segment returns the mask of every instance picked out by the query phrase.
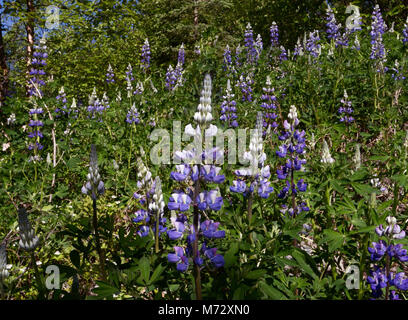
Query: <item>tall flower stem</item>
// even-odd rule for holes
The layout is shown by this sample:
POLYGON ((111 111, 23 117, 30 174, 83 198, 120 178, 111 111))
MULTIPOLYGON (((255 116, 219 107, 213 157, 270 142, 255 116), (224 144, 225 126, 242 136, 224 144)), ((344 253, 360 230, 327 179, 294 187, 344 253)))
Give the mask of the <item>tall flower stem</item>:
MULTIPOLYGON (((389 300, 389 293, 390 285, 389 281, 390 277, 390 257, 388 253, 386 253, 386 279, 388 280, 387 283, 386 287, 385 300, 389 300)), ((390 242, 392 241, 388 241, 388 244, 386 245, 390 246, 390 242)))
POLYGON ((38 287, 39 294, 42 298, 43 294, 43 287, 41 283, 41 279, 39 271, 36 263, 36 259, 34 253, 34 251, 31 251, 31 257, 35 273, 36 282, 38 287))
POLYGON ((157 210, 156 215, 156 219, 155 223, 156 227, 155 232, 155 253, 158 254, 159 252, 159 228, 160 216, 160 212, 161 211, 157 210))
POLYGON ((96 199, 93 199, 93 225, 95 236, 96 245, 99 257, 100 263, 100 267, 102 275, 102 279, 106 281, 105 261, 103 252, 101 248, 100 241, 99 233, 98 230, 97 211, 96 199))
MULTIPOLYGON (((200 271, 200 267, 197 263, 198 256, 199 252, 198 245, 198 239, 199 217, 199 213, 197 201, 197 198, 200 192, 200 174, 195 182, 193 197, 193 202, 194 214, 193 218, 194 234, 193 250, 193 254, 194 274, 195 284, 196 300, 202 300, 201 276, 200 271)), ((202 166, 198 165, 198 172, 201 173, 201 167, 202 166)))

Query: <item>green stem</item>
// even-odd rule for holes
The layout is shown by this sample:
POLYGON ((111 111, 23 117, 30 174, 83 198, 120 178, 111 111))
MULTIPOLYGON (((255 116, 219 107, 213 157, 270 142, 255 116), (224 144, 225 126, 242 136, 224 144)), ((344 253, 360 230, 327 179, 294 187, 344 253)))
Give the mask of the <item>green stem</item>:
POLYGON ((103 281, 104 280, 106 280, 105 261, 104 255, 102 249, 101 250, 100 239, 98 229, 97 212, 96 199, 93 199, 93 225, 97 250, 99 257, 100 263, 100 267, 103 281))
POLYGON ((38 287, 39 295, 39 296, 44 297, 45 297, 43 290, 43 287, 41 283, 41 279, 40 275, 36 262, 34 251, 31 251, 31 257, 35 273, 36 282, 38 287))

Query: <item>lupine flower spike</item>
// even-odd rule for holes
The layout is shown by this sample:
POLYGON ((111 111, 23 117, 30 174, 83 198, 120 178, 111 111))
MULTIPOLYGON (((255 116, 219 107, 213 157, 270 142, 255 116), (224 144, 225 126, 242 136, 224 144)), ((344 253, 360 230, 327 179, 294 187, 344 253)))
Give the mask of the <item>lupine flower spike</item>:
POLYGON ((19 246, 24 250, 29 251, 33 251, 40 243, 39 239, 35 234, 28 219, 28 215, 26 211, 23 207, 20 207, 18 214, 18 224, 19 228, 20 236, 19 246))
POLYGON ((404 239, 406 235, 405 231, 398 225, 395 217, 388 216, 386 219, 386 228, 382 225, 378 226, 375 230, 378 236, 387 239, 372 243, 372 247, 369 247, 368 250, 371 256, 371 260, 376 264, 367 279, 372 291, 373 298, 384 298, 384 293, 383 289, 385 289, 385 300, 399 300, 399 296, 394 289, 390 292, 391 287, 395 287, 396 290, 404 291, 408 290, 408 276, 403 272, 395 273, 393 266, 394 262, 404 263, 408 261, 407 250, 403 248, 403 244, 395 244, 394 241, 404 239))

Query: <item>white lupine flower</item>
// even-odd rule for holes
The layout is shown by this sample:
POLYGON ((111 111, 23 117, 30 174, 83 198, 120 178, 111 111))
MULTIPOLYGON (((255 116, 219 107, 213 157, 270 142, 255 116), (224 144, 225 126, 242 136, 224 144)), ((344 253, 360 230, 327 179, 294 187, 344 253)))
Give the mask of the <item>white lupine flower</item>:
POLYGON ((9 125, 13 124, 16 120, 16 117, 14 113, 12 113, 7 119, 7 124, 9 125))
POLYGON ((291 105, 290 108, 289 115, 288 113, 288 118, 292 120, 298 119, 298 116, 296 107, 293 105, 291 105))
POLYGON ((356 146, 355 154, 353 158, 353 161, 355 165, 356 170, 358 170, 361 166, 361 159, 360 146, 358 143, 356 146))
POLYGON ((323 146, 322 157, 321 161, 322 163, 326 163, 331 164, 335 162, 335 161, 331 156, 329 148, 325 140, 323 140, 323 146))

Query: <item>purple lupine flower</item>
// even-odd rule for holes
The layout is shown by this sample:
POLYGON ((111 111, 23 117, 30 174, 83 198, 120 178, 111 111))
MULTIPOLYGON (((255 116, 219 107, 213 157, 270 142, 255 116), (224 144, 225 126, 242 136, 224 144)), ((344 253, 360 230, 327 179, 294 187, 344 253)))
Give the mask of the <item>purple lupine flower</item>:
POLYGON ((215 211, 219 211, 221 208, 223 204, 223 199, 220 195, 219 197, 219 192, 216 190, 212 190, 207 192, 206 193, 206 201, 208 208, 215 211))
MULTIPOLYGON (((296 182, 289 181, 289 177, 293 176, 292 172, 303 170, 303 166, 307 161, 298 157, 304 154, 306 145, 305 140, 305 131, 299 131, 296 127, 299 123, 296 106, 291 106, 288 116, 290 123, 286 119, 284 122, 284 129, 279 136, 279 140, 284 142, 278 149, 276 153, 280 159, 286 159, 286 163, 278 167, 277 174, 278 179, 282 180, 286 180, 283 189, 278 193, 278 198, 284 199, 291 193, 296 196, 300 192, 305 192, 307 189, 307 183, 304 182, 304 179, 300 179, 296 182)), ((296 214, 309 210, 308 206, 298 206, 295 208, 291 208, 292 212, 294 209, 296 214)))
MULTIPOLYGON (((171 172, 170 176, 174 181, 183 182, 182 189, 173 193, 170 198, 168 204, 169 209, 183 212, 187 212, 191 206, 194 208, 193 215, 194 224, 188 225, 189 216, 185 215, 180 215, 176 218, 172 218, 173 227, 167 232, 171 240, 181 239, 184 233, 188 233, 186 238, 187 244, 184 252, 178 248, 176 254, 168 254, 169 262, 178 263, 178 269, 181 261, 183 270, 187 270, 188 260, 191 257, 195 265, 201 267, 204 263, 203 257, 200 257, 200 251, 195 248, 198 248, 200 238, 205 238, 201 248, 201 254, 207 250, 206 241, 212 241, 225 236, 225 232, 218 230, 219 224, 212 221, 200 223, 200 216, 206 211, 212 210, 217 211, 221 210, 223 204, 223 200, 218 189, 207 191, 205 185, 209 183, 213 183, 220 184, 225 180, 225 176, 220 173, 221 168, 212 164, 219 159, 224 154, 219 149, 213 148, 202 150, 202 146, 197 146, 190 149, 175 152, 175 159, 183 163, 176 166, 175 170, 171 172)), ((204 87, 196 113, 194 115, 194 119, 197 124, 196 129, 189 123, 185 128, 185 134, 195 138, 199 138, 203 135, 207 137, 215 136, 218 128, 210 123, 212 119, 211 109, 211 95, 212 83, 210 75, 205 75, 204 87)), ((203 255, 209 258, 212 263, 219 266, 222 264, 223 257, 215 253, 212 255, 203 255)))
POLYGON ((179 49, 178 54, 178 64, 182 66, 183 66, 183 65, 185 61, 185 55, 184 44, 182 44, 179 49))
POLYGON ((250 23, 248 23, 245 30, 244 40, 247 53, 247 63, 251 64, 255 62, 256 60, 257 52, 254 41, 252 28, 250 23))
POLYGON ((46 60, 48 56, 47 51, 46 41, 44 37, 40 41, 40 46, 35 45, 34 48, 33 58, 31 62, 31 69, 29 73, 32 76, 29 82, 29 88, 28 92, 29 96, 43 97, 43 92, 41 88, 45 85, 45 81, 43 79, 46 74, 43 68, 47 65, 46 60))
POLYGON ((200 227, 203 233, 204 237, 211 239, 212 238, 225 238, 225 231, 223 230, 218 230, 218 228, 220 224, 219 222, 215 222, 212 220, 207 220, 203 222, 202 222, 200 227))
POLYGON ((61 107, 58 106, 55 110, 56 114, 57 113, 56 117, 60 117, 62 115, 65 115, 69 113, 67 109, 67 101, 66 94, 64 90, 64 87, 61 87, 57 96, 56 95, 56 100, 61 103, 61 107), (60 114, 61 112, 61 115, 60 114))
POLYGON ((176 246, 174 247, 175 253, 173 254, 168 254, 168 261, 172 263, 177 263, 177 270, 181 272, 185 272, 188 268, 189 262, 188 264, 188 259, 186 256, 185 250, 181 247, 176 246))
POLYGON ((147 72, 150 66, 151 53, 149 44, 148 39, 146 39, 142 47, 141 54, 141 67, 144 73, 148 73, 147 72))
POLYGON ((309 33, 309 37, 307 40, 306 45, 306 49, 310 54, 312 56, 315 58, 317 58, 320 54, 321 49, 321 45, 317 42, 320 40, 319 33, 317 30, 313 30, 315 31, 309 33))
POLYGON ((247 186, 245 182, 246 181, 240 180, 234 180, 232 186, 230 186, 230 191, 232 192, 239 193, 243 193, 247 190, 247 186))
POLYGON ((281 52, 279 56, 279 60, 280 62, 288 60, 288 57, 287 52, 284 46, 280 46, 280 50, 281 52))
POLYGON ((150 218, 146 210, 140 209, 139 210, 135 212, 135 218, 132 219, 133 222, 137 223, 142 222, 146 222, 146 223, 150 221, 150 218))
POLYGON ((202 165, 200 171, 201 169, 201 176, 208 182, 210 182, 218 184, 223 183, 225 179, 225 177, 224 175, 220 175, 219 173, 221 169, 220 167, 217 167, 213 165, 202 165))
POLYGON ((337 24, 337 22, 335 18, 334 13, 331 7, 329 5, 326 11, 326 15, 325 20, 327 21, 326 26, 327 27, 326 31, 328 39, 332 39, 336 42, 337 40, 340 36, 340 30, 341 24, 337 24))
POLYGON ((104 106, 98 98, 96 93, 96 89, 95 86, 92 93, 89 97, 89 100, 87 110, 88 114, 88 118, 95 119, 96 119, 100 122, 102 122, 102 116, 104 112, 105 108, 104 106))
POLYGON ((400 67, 398 60, 395 60, 394 66, 395 67, 390 69, 392 72, 391 77, 396 81, 401 81, 406 79, 402 72, 402 67, 400 67))
POLYGON ((217 249, 218 248, 208 248, 210 249, 206 249, 204 253, 210 260, 215 266, 215 267, 219 268, 223 267, 225 263, 224 258, 222 255, 216 253, 217 249))
POLYGON ((272 22, 272 24, 270 28, 270 35, 271 45, 273 48, 277 48, 279 45, 279 32, 278 27, 276 23, 277 22, 272 22))
POLYGON ((403 44, 407 44, 408 42, 408 16, 406 22, 404 25, 404 27, 402 33, 403 38, 402 39, 403 44))
POLYGON ((374 271, 370 271, 370 276, 367 277, 367 282, 369 283, 372 290, 372 293, 375 298, 378 298, 382 296, 382 289, 386 287, 387 285, 388 280, 384 270, 381 270, 383 269, 377 267, 374 271))
POLYGON ((253 131, 249 146, 249 151, 244 153, 243 158, 244 160, 249 161, 249 167, 240 169, 234 172, 239 179, 233 181, 233 185, 230 187, 230 191, 236 193, 243 193, 244 196, 252 196, 255 190, 260 198, 268 198, 273 189, 267 179, 270 177, 270 170, 269 166, 265 166, 264 163, 266 159, 266 155, 263 149, 262 132, 263 134, 263 122, 262 113, 258 111, 257 118, 256 129, 253 131), (246 185, 249 184, 249 187, 246 185))
POLYGON ((108 84, 113 83, 115 82, 114 75, 114 73, 111 65, 109 63, 106 75, 106 81, 108 84))
POLYGON ((300 38, 298 38, 297 44, 295 46, 293 54, 295 58, 298 56, 303 56, 304 54, 304 48, 301 43, 300 38))
POLYGON ((177 82, 177 77, 172 66, 173 65, 170 65, 167 70, 166 77, 166 85, 165 83, 166 88, 170 91, 173 91, 177 82))
POLYGON ((179 164, 181 165, 176 165, 176 170, 178 171, 172 171, 170 177, 174 180, 179 182, 182 181, 186 180, 189 175, 191 171, 191 167, 189 165, 185 164, 179 164))
POLYGON ((252 96, 253 92, 251 87, 254 83, 253 79, 252 81, 252 76, 253 76, 250 72, 245 78, 243 73, 241 75, 236 85, 236 86, 240 88, 242 93, 242 101, 245 102, 245 101, 252 102, 253 97, 252 96))
POLYGON ((82 188, 81 193, 86 194, 90 193, 91 199, 96 200, 99 195, 103 195, 105 191, 105 187, 100 175, 98 165, 98 160, 97 155, 96 148, 94 144, 91 145, 90 159, 89 172, 87 176, 87 180, 86 184, 82 188))
MULTIPOLYGON (((264 118, 263 126, 265 129, 272 128, 275 130, 278 126, 276 121, 277 115, 275 111, 277 108, 276 102, 277 98, 274 93, 275 89, 271 87, 271 80, 269 76, 267 76, 266 85, 263 89, 263 93, 261 97, 262 102, 261 107, 264 111, 263 112, 263 120, 264 118)), ((267 131, 263 131, 263 135, 265 135, 267 131)))
POLYGON ((338 111, 341 117, 340 118, 340 122, 342 122, 346 123, 346 125, 354 121, 354 119, 351 115, 353 112, 352 103, 349 99, 348 101, 348 95, 346 90, 344 90, 344 95, 342 99, 341 100, 342 105, 339 109, 338 111))
POLYGON ((224 100, 221 105, 221 115, 220 120, 224 122, 230 127, 234 128, 238 127, 237 117, 236 110, 236 103, 234 99, 233 101, 234 95, 230 84, 230 80, 228 78, 227 83, 226 93, 223 97, 224 100))
POLYGON ((167 231, 167 233, 169 237, 170 240, 176 240, 181 238, 186 228, 185 225, 185 220, 183 219, 184 215, 181 216, 176 218, 177 217, 173 217, 170 219, 174 228, 170 230, 167 231))
POLYGON ((137 109, 135 105, 135 103, 134 102, 132 106, 130 109, 127 114, 126 121, 127 123, 132 124, 138 124, 140 123, 139 114, 137 109))
POLYGON ((29 161, 40 161, 41 157, 38 155, 38 151, 43 149, 43 145, 40 142, 43 137, 43 135, 40 129, 44 125, 42 121, 38 118, 43 112, 42 108, 35 108, 29 110, 29 114, 32 118, 29 123, 29 128, 27 136, 32 140, 28 145, 28 150, 34 151, 34 155, 29 158, 29 161))
POLYGON ((374 261, 380 261, 387 251, 387 246, 384 240, 380 240, 378 243, 374 242, 372 243, 373 247, 369 247, 368 250, 371 255, 371 260, 374 261))
POLYGON ((375 60, 376 64, 377 72, 379 72, 382 70, 387 71, 387 69, 384 65, 386 61, 386 57, 387 53, 385 47, 383 43, 383 35, 387 29, 387 27, 382 17, 380 9, 378 5, 376 5, 373 12, 372 17, 371 32, 370 30, 371 40, 371 46, 372 44, 371 50, 370 59, 375 60))
POLYGON ((223 70, 226 71, 230 72, 232 68, 232 60, 231 51, 228 44, 227 45, 224 51, 223 56, 223 70))
POLYGON ((168 205, 169 210, 178 210, 182 212, 187 211, 190 207, 190 205, 192 201, 190 197, 187 194, 183 193, 173 193, 169 200, 168 205))
MULTIPOLYGON (((390 268, 395 260, 399 260, 399 262, 408 262, 407 250, 403 248, 403 244, 397 244, 393 243, 393 239, 403 239, 405 236, 405 231, 398 225, 395 217, 388 216, 386 220, 387 225, 384 229, 383 224, 378 226, 375 231, 379 237, 387 237, 387 241, 381 240, 372 243, 373 247, 369 247, 368 250, 371 255, 371 260, 378 263, 375 267, 374 271, 371 271, 371 275, 366 279, 371 286, 373 298, 381 298, 383 295, 383 288, 387 286, 387 293, 390 286, 394 286, 399 290, 408 290, 408 280, 404 272, 397 273, 391 272, 390 268), (388 255, 387 259, 382 259, 383 255, 388 255), (385 269, 380 267, 385 264, 385 269)), ((398 294, 394 293, 385 298, 398 299, 398 294)))

